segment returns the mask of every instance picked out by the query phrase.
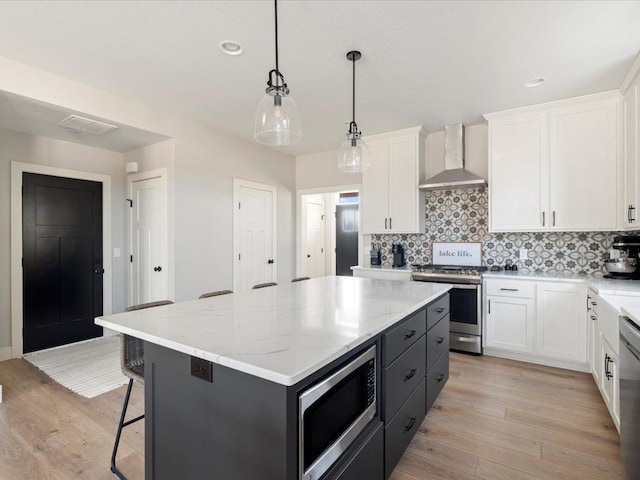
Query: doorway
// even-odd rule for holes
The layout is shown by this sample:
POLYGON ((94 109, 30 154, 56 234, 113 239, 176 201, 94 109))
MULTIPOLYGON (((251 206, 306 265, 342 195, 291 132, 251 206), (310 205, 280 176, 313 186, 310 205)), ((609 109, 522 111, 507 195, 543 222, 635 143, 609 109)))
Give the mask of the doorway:
POLYGON ((296 276, 316 277, 326 275, 352 275, 351 266, 358 265, 362 252, 362 235, 359 229, 358 213, 359 185, 323 189, 303 190, 297 192, 297 230, 296 276), (324 213, 324 219, 318 226, 318 219, 324 213), (338 219, 338 214, 342 211, 346 212, 338 219), (324 229, 324 241, 322 241, 322 229, 324 229))
POLYGON ((102 183, 92 181, 29 173, 22 173, 22 246, 23 282, 23 353, 31 352, 101 336, 102 328, 94 324, 94 318, 103 314, 103 278, 104 274, 102 216, 102 183))
POLYGON ((238 179, 234 179, 234 291, 241 292, 250 290, 254 285, 277 281, 277 259, 276 210, 277 204, 276 187, 238 179))
POLYGON ((167 186, 166 169, 159 169, 132 175, 128 178, 129 226, 129 244, 130 248, 129 263, 130 294, 129 299, 130 306, 155 301, 168 299, 168 290, 167 213, 167 186))

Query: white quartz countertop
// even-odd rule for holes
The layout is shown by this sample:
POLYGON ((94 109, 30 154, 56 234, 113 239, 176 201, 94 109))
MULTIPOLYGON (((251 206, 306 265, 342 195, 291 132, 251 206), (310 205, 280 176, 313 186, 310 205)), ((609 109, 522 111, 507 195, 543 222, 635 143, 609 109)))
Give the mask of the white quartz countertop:
POLYGON ((409 264, 402 267, 395 267, 379 265, 367 265, 363 266, 357 265, 359 266, 352 266, 350 270, 358 270, 377 271, 400 272, 412 272, 412 268, 409 264))
POLYGON ((96 318, 96 324, 190 355, 288 386, 295 384, 447 292, 452 285, 421 282, 405 282, 347 277, 322 277, 306 281, 198 300, 96 318))

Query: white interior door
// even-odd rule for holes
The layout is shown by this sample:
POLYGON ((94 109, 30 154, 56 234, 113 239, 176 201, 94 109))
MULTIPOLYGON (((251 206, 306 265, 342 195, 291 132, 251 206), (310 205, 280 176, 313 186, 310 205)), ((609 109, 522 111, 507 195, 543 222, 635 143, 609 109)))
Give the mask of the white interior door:
POLYGON ((325 275, 325 206, 324 202, 307 201, 306 246, 306 268, 307 276, 313 278, 325 275))
POLYGON ((130 305, 138 304, 167 299, 168 295, 167 234, 167 201, 166 176, 161 175, 150 178, 132 178, 129 183, 130 209, 130 305))
POLYGON ((234 193, 236 200, 234 222, 235 227, 234 248, 235 253, 234 286, 235 291, 247 291, 257 284, 269 282, 275 282, 277 277, 276 266, 275 209, 276 202, 275 193, 275 187, 236 180, 234 193))

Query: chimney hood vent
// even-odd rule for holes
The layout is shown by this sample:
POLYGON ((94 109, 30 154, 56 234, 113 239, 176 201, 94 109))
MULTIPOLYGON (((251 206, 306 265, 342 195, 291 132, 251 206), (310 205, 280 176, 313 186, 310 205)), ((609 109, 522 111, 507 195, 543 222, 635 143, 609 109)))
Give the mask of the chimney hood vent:
POLYGON ((430 178, 417 187, 421 190, 450 190, 454 189, 480 187, 487 185, 485 179, 464 169, 464 126, 460 124, 445 127, 445 170, 430 178))

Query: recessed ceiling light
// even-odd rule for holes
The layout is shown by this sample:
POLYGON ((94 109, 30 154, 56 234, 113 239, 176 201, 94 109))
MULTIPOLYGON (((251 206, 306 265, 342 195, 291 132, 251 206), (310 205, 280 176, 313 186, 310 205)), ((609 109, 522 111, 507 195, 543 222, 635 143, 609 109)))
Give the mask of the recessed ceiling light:
POLYGON ((223 53, 234 56, 239 55, 243 52, 242 46, 238 43, 234 41, 230 40, 226 40, 219 43, 219 47, 223 53))
POLYGON ((530 88, 537 87, 543 84, 546 80, 544 77, 535 77, 525 82, 524 87, 530 88))

